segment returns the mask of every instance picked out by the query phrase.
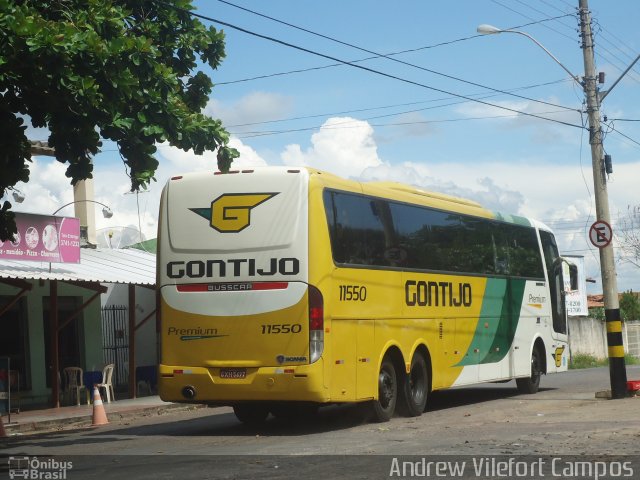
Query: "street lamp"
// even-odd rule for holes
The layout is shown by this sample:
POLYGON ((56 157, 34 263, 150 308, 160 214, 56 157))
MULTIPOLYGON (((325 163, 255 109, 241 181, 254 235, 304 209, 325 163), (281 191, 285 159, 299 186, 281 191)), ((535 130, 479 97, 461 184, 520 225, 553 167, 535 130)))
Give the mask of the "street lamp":
POLYGON ((20 203, 24 202, 25 198, 25 195, 19 190, 15 188, 12 188, 12 196, 15 202, 20 203))
POLYGON ((564 69, 579 86, 584 87, 578 76, 575 75, 564 66, 551 52, 533 37, 527 33, 522 31, 509 29, 500 29, 494 26, 487 24, 482 24, 477 27, 477 32, 483 35, 487 35, 503 33, 513 33, 527 37, 547 53, 560 67, 564 69))
POLYGON ((95 203, 103 207, 102 212, 104 218, 111 218, 113 215, 113 213, 109 206, 103 203, 93 200, 86 199, 82 200, 77 200, 66 204, 62 206, 51 214, 54 215, 64 208, 73 204, 80 202, 88 202, 95 203))
MULTIPOLYGON (((26 197, 25 194, 18 189, 14 187, 8 185, 7 190, 12 192, 11 195, 13 199, 16 203, 23 203, 26 197)), ((4 198, 4 195, 1 197, 4 198)))
MULTIPOLYGON (((524 32, 508 29, 504 30, 485 24, 478 26, 477 31, 481 34, 514 33, 527 37, 540 47, 582 87, 585 93, 589 126, 595 201, 597 220, 611 224, 606 180, 602 130, 600 124, 600 102, 629 70, 630 66, 604 95, 599 95, 595 67, 591 18, 586 0, 579 0, 579 8, 583 55, 585 73, 583 81, 573 74, 548 50, 530 35, 524 32)), ((600 257, 607 335, 611 390, 612 398, 618 399, 626 397, 627 382, 622 334, 622 330, 613 247, 610 243, 600 248, 600 257)), ((631 66, 640 59, 640 54, 634 61, 631 66)))

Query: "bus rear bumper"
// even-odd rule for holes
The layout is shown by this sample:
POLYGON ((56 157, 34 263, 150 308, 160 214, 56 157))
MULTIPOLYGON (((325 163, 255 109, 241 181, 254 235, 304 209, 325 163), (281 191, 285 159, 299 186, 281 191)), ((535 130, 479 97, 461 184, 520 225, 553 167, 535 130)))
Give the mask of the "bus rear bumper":
POLYGON ((324 388, 322 360, 311 365, 226 369, 226 374, 230 372, 241 378, 221 378, 221 368, 172 366, 163 364, 159 364, 159 394, 162 400, 173 402, 204 403, 217 403, 221 404, 248 401, 298 401, 324 403, 330 401, 328 389, 324 388))

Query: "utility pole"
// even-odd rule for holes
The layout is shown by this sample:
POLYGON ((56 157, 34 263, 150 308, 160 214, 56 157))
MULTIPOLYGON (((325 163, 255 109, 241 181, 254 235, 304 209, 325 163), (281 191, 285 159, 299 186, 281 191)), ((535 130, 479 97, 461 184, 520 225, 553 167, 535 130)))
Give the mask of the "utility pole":
MULTIPOLYGON (((603 139, 600 123, 600 100, 598 96, 591 25, 591 17, 588 6, 588 0, 579 0, 579 11, 585 72, 584 83, 589 124, 589 140, 591 147, 595 202, 597 219, 606 222, 611 226, 604 159, 603 139)), ((606 247, 600 249, 601 274, 602 280, 605 309, 610 377, 612 398, 617 399, 626 397, 627 384, 621 321, 613 247, 610 242, 606 247)))

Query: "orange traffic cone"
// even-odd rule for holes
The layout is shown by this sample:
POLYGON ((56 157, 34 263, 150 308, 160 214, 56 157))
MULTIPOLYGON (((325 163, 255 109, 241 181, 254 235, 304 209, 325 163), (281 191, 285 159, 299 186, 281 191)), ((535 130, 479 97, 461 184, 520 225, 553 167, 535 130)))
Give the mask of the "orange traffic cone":
POLYGON ((0 438, 1 438, 7 437, 6 430, 5 432, 4 426, 2 421, 2 417, 0 414, 0 438))
POLYGON ((96 426, 105 425, 109 423, 106 415, 105 409, 98 389, 94 384, 93 399, 93 415, 92 426, 96 426))

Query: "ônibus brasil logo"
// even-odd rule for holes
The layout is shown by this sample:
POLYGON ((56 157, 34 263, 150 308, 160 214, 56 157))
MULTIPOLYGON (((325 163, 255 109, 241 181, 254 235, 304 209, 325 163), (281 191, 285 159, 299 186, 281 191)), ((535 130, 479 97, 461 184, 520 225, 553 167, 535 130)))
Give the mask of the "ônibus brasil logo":
POLYGON ((223 233, 236 233, 241 231, 250 225, 251 210, 261 204, 278 194, 276 193, 233 193, 229 194, 224 194, 212 201, 210 208, 190 208, 190 210, 202 217, 210 221, 210 226, 216 230, 223 233))

